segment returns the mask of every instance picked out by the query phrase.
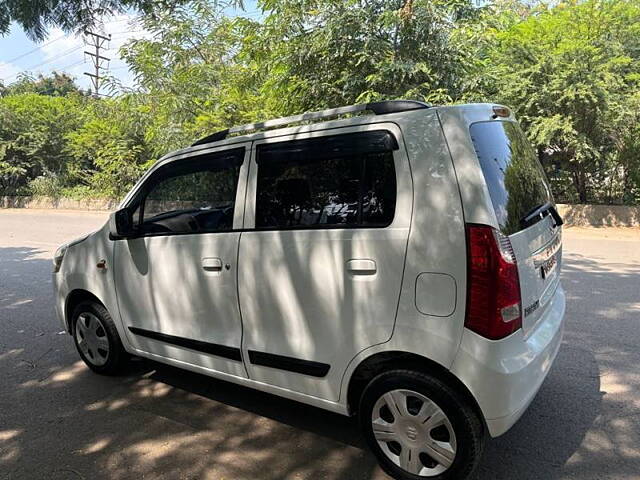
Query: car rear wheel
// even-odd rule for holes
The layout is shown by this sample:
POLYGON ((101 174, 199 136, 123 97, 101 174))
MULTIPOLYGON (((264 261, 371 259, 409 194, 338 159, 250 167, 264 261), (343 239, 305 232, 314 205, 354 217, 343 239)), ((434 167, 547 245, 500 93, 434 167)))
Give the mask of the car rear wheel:
POLYGON ((359 413, 361 427, 368 443, 378 459, 383 470, 394 478, 402 480, 433 479, 439 480, 452 479, 462 480, 469 477, 478 464, 483 445, 484 436, 481 420, 464 396, 438 379, 423 373, 407 370, 394 370, 379 375, 369 383, 362 395, 359 413))
POLYGON ((74 310, 72 316, 72 332, 75 344, 80 356, 90 369, 101 374, 110 375, 118 373, 126 362, 127 355, 123 347, 113 320, 104 306, 96 302, 88 301, 79 304, 74 310))

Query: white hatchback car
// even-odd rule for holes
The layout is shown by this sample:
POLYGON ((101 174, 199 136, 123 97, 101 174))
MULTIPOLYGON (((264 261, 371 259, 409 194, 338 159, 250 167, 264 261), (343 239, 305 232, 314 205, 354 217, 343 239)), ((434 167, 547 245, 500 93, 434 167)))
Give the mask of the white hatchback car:
POLYGON ((537 157, 508 108, 489 104, 432 107, 415 101, 385 101, 306 114, 223 130, 161 159, 144 175, 101 230, 60 248, 54 258, 57 314, 87 365, 98 373, 113 374, 131 353, 347 415, 358 414, 363 433, 384 470, 397 479, 460 479, 468 477, 479 461, 486 432, 494 437, 505 433, 525 411, 546 376, 561 344, 565 299, 559 280, 562 224, 537 157))

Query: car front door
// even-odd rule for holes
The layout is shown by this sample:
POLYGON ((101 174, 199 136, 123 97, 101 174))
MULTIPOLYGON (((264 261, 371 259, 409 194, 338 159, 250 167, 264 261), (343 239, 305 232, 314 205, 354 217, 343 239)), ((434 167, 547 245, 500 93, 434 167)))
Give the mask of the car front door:
POLYGON ((242 332, 237 293, 237 259, 240 233, 236 230, 242 225, 250 143, 230 146, 166 162, 151 173, 126 207, 131 209, 138 233, 136 238, 115 241, 114 272, 119 308, 129 342, 138 350, 215 371, 246 377, 240 351, 242 332))
POLYGON ((379 124, 266 139, 255 142, 248 189, 245 228, 240 241, 238 281, 244 330, 243 352, 250 379, 333 401, 338 399, 342 376, 349 362, 363 349, 388 340, 392 334, 398 303, 411 216, 412 186, 410 171, 399 128, 392 124, 379 124))

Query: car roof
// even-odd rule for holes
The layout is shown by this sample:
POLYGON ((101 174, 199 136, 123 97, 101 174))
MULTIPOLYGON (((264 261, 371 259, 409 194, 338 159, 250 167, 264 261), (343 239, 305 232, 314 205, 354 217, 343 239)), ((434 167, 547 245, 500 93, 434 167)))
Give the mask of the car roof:
POLYGON ((222 148, 266 139, 367 124, 391 122, 407 116, 422 115, 453 114, 478 116, 481 112, 485 116, 496 104, 481 103, 444 106, 433 106, 422 102, 402 100, 393 100, 382 102, 354 105, 294 116, 275 119, 226 129, 203 138, 190 146, 168 153, 159 159, 140 179, 121 203, 122 206, 128 201, 132 193, 153 171, 167 163, 211 152, 222 148), (374 114, 362 115, 365 111, 372 111, 374 114), (359 115, 343 118, 348 114, 357 114, 359 115), (280 128, 273 128, 274 124, 280 128), (247 133, 235 134, 246 131, 247 133))
POLYGON ((475 111, 480 110, 485 112, 498 104, 465 104, 446 106, 434 106, 421 102, 406 100, 392 100, 388 101, 353 105, 315 112, 308 112, 300 115, 278 118, 260 122, 238 126, 216 132, 197 141, 190 146, 169 153, 161 158, 158 163, 180 156, 214 148, 259 140, 267 138, 289 135, 319 130, 324 130, 368 123, 376 123, 384 121, 391 121, 410 112, 414 113, 419 112, 431 115, 439 111, 455 111, 464 110, 475 111), (350 114, 358 114, 347 118, 335 118, 350 114), (368 111, 374 114, 363 115, 363 113, 368 111))

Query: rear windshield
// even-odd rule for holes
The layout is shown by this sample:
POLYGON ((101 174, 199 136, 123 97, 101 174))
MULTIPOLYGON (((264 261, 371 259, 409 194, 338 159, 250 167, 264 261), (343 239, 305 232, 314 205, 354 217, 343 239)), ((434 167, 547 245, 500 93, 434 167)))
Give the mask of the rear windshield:
POLYGON ((490 195, 499 225, 502 233, 509 235, 521 230, 521 220, 538 207, 552 200, 546 177, 531 145, 517 123, 498 121, 477 122, 470 126, 470 133, 490 195))

